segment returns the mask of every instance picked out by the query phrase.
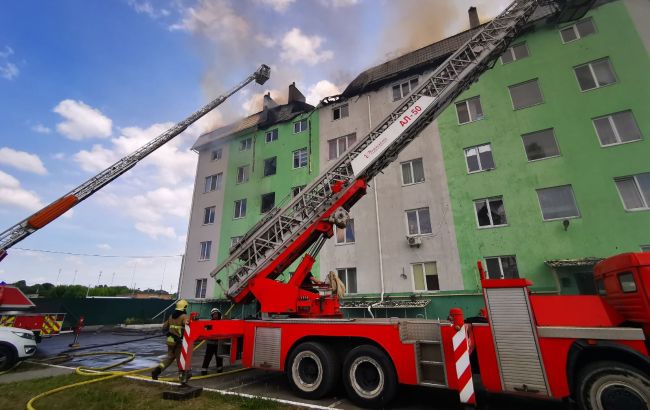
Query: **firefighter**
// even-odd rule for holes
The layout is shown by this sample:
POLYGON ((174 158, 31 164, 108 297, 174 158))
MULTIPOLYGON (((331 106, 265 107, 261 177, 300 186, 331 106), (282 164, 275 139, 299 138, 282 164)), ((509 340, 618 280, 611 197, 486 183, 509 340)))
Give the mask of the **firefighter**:
MULTIPOLYGON (((201 372, 201 375, 207 375, 208 371, 208 367, 211 361, 213 356, 216 358, 217 366, 217 373, 221 373, 223 370, 223 358, 219 356, 219 352, 222 341, 220 340, 212 340, 208 339, 206 343, 206 349, 201 372)), ((217 308, 213 308, 210 313, 212 320, 222 320, 222 315, 221 311, 217 308)))
POLYGON ((176 309, 170 316, 167 321, 163 324, 163 331, 166 331, 167 339, 166 338, 167 350, 167 355, 159 365, 152 372, 152 379, 157 380, 159 375, 175 360, 178 362, 180 356, 182 344, 182 338, 184 327, 187 322, 186 310, 188 306, 188 301, 181 299, 176 304, 176 309))

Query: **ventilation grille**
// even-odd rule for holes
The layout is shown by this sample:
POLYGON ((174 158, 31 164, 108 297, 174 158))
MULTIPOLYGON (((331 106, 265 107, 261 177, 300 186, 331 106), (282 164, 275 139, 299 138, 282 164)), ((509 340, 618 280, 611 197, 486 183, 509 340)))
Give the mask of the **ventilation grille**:
POLYGON ((279 370, 280 366, 281 332, 281 328, 257 327, 255 331, 255 340, 253 364, 254 367, 279 370))

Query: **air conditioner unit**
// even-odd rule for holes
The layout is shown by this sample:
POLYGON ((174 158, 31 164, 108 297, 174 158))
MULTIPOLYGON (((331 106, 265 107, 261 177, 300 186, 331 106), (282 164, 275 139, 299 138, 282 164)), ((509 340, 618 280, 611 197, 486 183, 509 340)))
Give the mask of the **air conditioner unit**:
POLYGON ((419 236, 408 236, 406 237, 407 239, 408 245, 412 247, 420 247, 420 246, 422 243, 421 237, 419 236))

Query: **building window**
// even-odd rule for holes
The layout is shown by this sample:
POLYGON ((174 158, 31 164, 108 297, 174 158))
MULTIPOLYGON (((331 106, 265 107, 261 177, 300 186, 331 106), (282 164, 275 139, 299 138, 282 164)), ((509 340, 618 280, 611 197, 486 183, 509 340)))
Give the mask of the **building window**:
POLYGON ((249 181, 249 171, 250 167, 249 165, 245 165, 237 168, 236 183, 239 184, 245 183, 249 181))
POLYGON ((485 259, 488 277, 490 279, 512 279, 519 278, 518 270, 515 256, 513 255, 508 256, 486 257, 485 259))
POLYGON ((650 245, 643 245, 640 247, 641 251, 642 252, 650 252, 650 245))
POLYGON ((495 168, 491 147, 491 144, 485 144, 468 148, 465 149, 465 155, 468 173, 472 173, 490 170, 495 168))
POLYGON ((273 191, 272 193, 262 194, 261 199, 261 208, 260 212, 265 213, 271 210, 275 205, 275 194, 273 191))
POLYGON ((523 142, 528 161, 533 161, 548 158, 560 156, 559 148, 556 140, 553 129, 544 130, 522 135, 523 142))
POLYGON ((506 214, 502 197, 495 197, 476 200, 474 202, 475 211, 478 224, 479 227, 495 227, 507 225, 507 221, 506 214))
POLYGON ((602 87, 613 84, 617 81, 610 62, 609 58, 606 58, 575 67, 574 71, 578 81, 579 85, 581 91, 586 91, 602 87))
POLYGON ((197 279, 196 282, 195 294, 195 298, 204 298, 206 297, 207 285, 207 280, 208 279, 205 278, 201 279, 197 279))
POLYGON ((239 148, 240 151, 248 150, 252 148, 252 138, 248 137, 250 138, 246 138, 240 141, 239 148))
POLYGON ((529 56, 529 51, 527 47, 526 43, 522 43, 509 47, 501 57, 501 63, 506 64, 525 58, 529 56))
POLYGON ((596 29, 592 19, 588 18, 580 21, 559 31, 563 42, 564 43, 568 43, 574 41, 592 34, 596 33, 596 29))
POLYGON ((625 111, 593 119, 593 123, 600 142, 601 146, 606 146, 615 145, 628 142, 637 141, 641 139, 641 134, 631 110, 625 111))
POLYGON ((417 87, 418 83, 418 78, 414 78, 399 84, 394 85, 392 88, 392 95, 393 101, 397 101, 405 97, 413 91, 417 87))
POLYGON ((333 115, 333 120, 336 120, 350 116, 349 115, 349 108, 348 104, 344 104, 338 107, 334 108, 333 109, 332 111, 333 115))
POLYGON ((356 133, 352 133, 338 138, 332 139, 328 141, 329 147, 329 160, 335 159, 339 157, 349 149, 356 141, 356 133))
POLYGON ((456 103, 456 108, 458 119, 459 124, 463 124, 483 119, 483 113, 481 104, 480 97, 476 97, 460 102, 456 103))
POLYGON ((357 275, 356 268, 341 268, 337 270, 338 276, 343 283, 346 289, 346 293, 352 294, 357 293, 357 275))
POLYGON ((294 153, 293 154, 293 169, 301 168, 307 166, 308 160, 308 155, 307 148, 303 148, 292 152, 294 153))
POLYGON ((294 197, 298 195, 305 187, 307 185, 299 185, 301 186, 296 186, 291 188, 292 192, 292 196, 294 197))
POLYGON ((266 132, 265 136, 265 140, 267 143, 272 142, 278 140, 278 129, 274 129, 270 131, 269 131, 266 132))
POLYGON ((243 237, 244 236, 233 236, 232 238, 231 236, 231 241, 230 246, 231 248, 240 242, 243 237))
POLYGON ((646 210, 650 209, 650 172, 626 177, 616 178, 615 181, 616 185, 626 210, 646 210))
POLYGON ((521 109, 540 104, 544 102, 537 78, 526 82, 510 86, 509 89, 514 109, 521 109))
POLYGON ((276 174, 277 157, 273 157, 264 160, 264 177, 274 175, 276 174))
POLYGON ((209 260, 210 258, 212 241, 207 241, 203 242, 200 242, 201 249, 200 250, 200 261, 209 260))
POLYGON ((220 160, 222 157, 222 148, 220 148, 211 151, 211 160, 214 161, 220 160))
POLYGON ((428 262, 424 263, 416 263, 411 265, 414 285, 414 291, 433 291, 440 290, 439 281, 436 262, 428 262))
POLYGON ((403 185, 411 185, 416 183, 425 182, 422 158, 412 160, 401 163, 403 185))
POLYGON ((336 225, 336 244, 348 244, 355 243, 354 219, 348 219, 347 223, 345 228, 340 228, 336 225))
POLYGON ((204 217, 203 224, 212 224, 214 223, 215 215, 215 206, 210 206, 212 207, 206 207, 204 210, 204 217))
POLYGON ((247 199, 243 198, 245 199, 235 200, 234 203, 234 219, 244 218, 246 215, 246 213, 247 199))
POLYGON ((537 193, 544 221, 559 219, 572 218, 580 217, 580 215, 571 184, 563 186, 540 189, 537 190, 537 193))
POLYGON ((299 121, 294 123, 293 126, 294 133, 299 133, 307 130, 308 128, 308 121, 305 119, 299 121))
POLYGON ((408 232, 409 235, 423 235, 432 233, 432 228, 430 218, 429 208, 419 208, 421 209, 407 210, 406 212, 408 232))
POLYGON ((222 189, 221 188, 222 176, 222 172, 217 174, 211 175, 205 178, 204 190, 204 194, 205 193, 222 189))

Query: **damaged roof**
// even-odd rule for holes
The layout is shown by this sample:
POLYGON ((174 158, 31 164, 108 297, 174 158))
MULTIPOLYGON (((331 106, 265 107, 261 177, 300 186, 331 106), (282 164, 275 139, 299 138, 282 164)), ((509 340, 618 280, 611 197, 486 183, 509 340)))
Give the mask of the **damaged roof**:
MULTIPOLYGON (((484 26, 481 25, 408 53, 366 70, 357 76, 342 93, 343 97, 347 98, 377 89, 386 84, 408 76, 418 74, 428 70, 433 70, 443 63, 447 57, 464 45, 475 34, 484 26)), ((554 13, 554 9, 550 6, 540 6, 532 16, 532 21, 535 22, 547 17, 554 13)))
POLYGON ((602 260, 604 258, 592 257, 583 257, 585 258, 569 259, 565 259, 551 260, 545 261, 545 264, 551 268, 555 269, 559 268, 578 267, 592 267, 602 260))
POLYGON ((301 101, 293 101, 287 104, 276 106, 272 108, 267 108, 259 112, 240 120, 200 136, 190 149, 198 151, 203 147, 214 142, 244 131, 264 130, 276 124, 290 121, 297 116, 303 113, 313 110, 313 106, 301 101))

